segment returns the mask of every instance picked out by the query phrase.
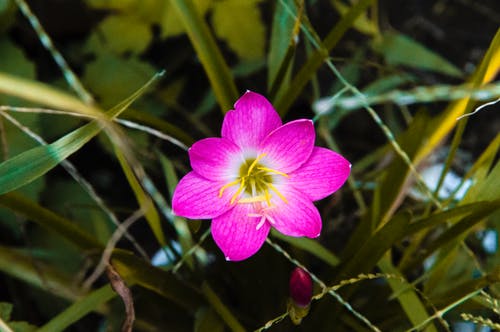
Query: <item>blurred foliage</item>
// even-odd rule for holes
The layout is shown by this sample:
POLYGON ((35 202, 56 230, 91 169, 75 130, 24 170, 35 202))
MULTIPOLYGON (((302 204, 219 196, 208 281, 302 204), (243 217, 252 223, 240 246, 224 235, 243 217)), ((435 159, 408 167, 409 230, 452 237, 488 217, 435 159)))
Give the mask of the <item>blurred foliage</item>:
POLYGON ((0 286, 0 331, 119 331, 126 313, 105 272, 110 263, 132 292, 135 310, 134 331, 234 331, 257 330, 292 331, 469 331, 475 328, 498 329, 500 316, 500 251, 498 247, 500 227, 500 118, 498 114, 500 51, 500 7, 497 1, 406 1, 338 0, 221 1, 101 0, 42 1, 0 0, 0 286), (317 204, 325 227, 320 239, 289 238, 273 231, 261 252, 241 263, 227 263, 209 236, 209 222, 190 221, 171 215, 170 198, 179 178, 190 169, 186 151, 193 141, 219 133, 223 114, 247 88, 268 96, 286 121, 299 118, 314 118, 318 144, 339 151, 353 163, 353 173, 343 189, 317 204), (308 270, 315 283, 315 295, 307 316, 296 327, 287 316, 288 278, 295 265, 308 270), (474 115, 457 119, 479 109, 474 115))

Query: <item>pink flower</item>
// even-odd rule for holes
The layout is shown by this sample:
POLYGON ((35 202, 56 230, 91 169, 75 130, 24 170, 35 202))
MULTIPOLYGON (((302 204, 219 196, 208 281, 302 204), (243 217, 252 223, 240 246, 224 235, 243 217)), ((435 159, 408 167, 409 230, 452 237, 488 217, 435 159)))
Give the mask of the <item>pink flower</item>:
POLYGON ((235 104, 235 109, 228 112, 223 121, 221 138, 206 138, 195 143, 189 150, 190 162, 193 170, 182 178, 174 192, 172 206, 174 214, 193 219, 212 219, 211 230, 215 242, 223 252, 227 260, 236 261, 248 258, 259 250, 272 227, 288 236, 313 238, 319 236, 322 224, 320 215, 313 203, 333 193, 343 185, 350 172, 350 163, 340 155, 330 150, 314 146, 315 133, 312 121, 304 119, 292 121, 283 125, 279 116, 267 99, 256 93, 248 91, 235 104))

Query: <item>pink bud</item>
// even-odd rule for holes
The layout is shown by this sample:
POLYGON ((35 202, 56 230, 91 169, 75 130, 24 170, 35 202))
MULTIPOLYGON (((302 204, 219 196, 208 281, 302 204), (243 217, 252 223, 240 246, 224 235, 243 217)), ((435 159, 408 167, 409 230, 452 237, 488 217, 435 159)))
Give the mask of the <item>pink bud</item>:
POLYGON ((310 304, 312 296, 313 290, 313 285, 312 280, 309 274, 301 268, 297 267, 291 273, 289 286, 290 292, 290 296, 293 301, 297 306, 302 307, 306 307, 310 304))

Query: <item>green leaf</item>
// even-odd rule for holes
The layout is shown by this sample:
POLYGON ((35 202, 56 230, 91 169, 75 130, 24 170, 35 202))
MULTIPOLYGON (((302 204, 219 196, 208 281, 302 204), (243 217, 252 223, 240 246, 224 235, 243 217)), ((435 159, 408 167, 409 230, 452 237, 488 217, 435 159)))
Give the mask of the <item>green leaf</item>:
MULTIPOLYGON (((11 74, 30 79, 35 79, 35 65, 26 57, 22 51, 6 38, 0 38, 0 54, 2 54, 2 61, 0 61, 0 70, 11 74)), ((2 125, 2 136, 1 140, 4 147, 2 159, 6 159, 10 156, 14 156, 38 145, 35 141, 14 124, 6 119, 1 119, 2 125)), ((21 114, 11 113, 10 115, 23 126, 36 133, 41 132, 40 118, 39 114, 21 114)), ((23 188, 23 192, 33 198, 38 197, 44 186, 44 181, 40 179, 23 188)), ((11 106, 23 105, 19 98, 2 95, 0 95, 0 105, 3 104, 11 106)), ((2 217, 0 222, 8 224, 15 220, 12 216, 7 216, 4 211, 0 211, 2 217)), ((18 227, 16 222, 15 228, 18 227)))
MULTIPOLYGON (((371 271, 390 249, 398 243, 404 237, 404 231, 408 225, 411 218, 410 213, 400 213, 395 215, 386 223, 380 228, 368 237, 357 243, 357 247, 353 249, 348 253, 343 252, 341 264, 334 270, 334 277, 331 284, 337 284, 345 280, 356 277, 357 275, 371 271)), ((346 289, 343 298, 348 299, 357 287, 351 287, 346 289)))
POLYGON ((268 89, 270 98, 274 99, 279 94, 287 88, 290 82, 292 71, 293 60, 296 48, 299 40, 300 28, 302 20, 304 2, 302 0, 298 9, 294 0, 286 0, 277 3, 274 15, 270 45, 270 50, 268 54, 268 89), (293 15, 288 11, 292 11, 293 15))
MULTIPOLYGON (((411 173, 407 163, 403 161, 401 157, 395 157, 389 166, 385 168, 380 186, 377 189, 381 198, 380 204, 377 208, 379 213, 373 213, 372 217, 375 227, 379 223, 383 223, 390 218, 401 202, 400 195, 411 173)), ((428 117, 425 113, 420 113, 415 116, 410 128, 398 138, 398 142, 403 151, 405 151, 409 158, 412 158, 419 148, 424 143, 418 136, 426 127, 428 121, 428 117)))
MULTIPOLYGON (((186 29, 180 17, 173 7, 170 2, 166 2, 160 19, 158 23, 160 24, 161 28, 161 37, 165 38, 174 37, 186 33, 186 29)), ((214 4, 214 2, 210 0, 192 0, 194 7, 199 14, 203 17, 214 4)))
MULTIPOLYGON (((378 28, 374 20, 370 20, 366 12, 355 20, 353 27, 360 32, 369 35, 376 35, 379 33, 378 28)), ((349 7, 345 5, 345 4, 338 0, 330 0, 332 4, 341 15, 344 15, 348 11, 349 7)))
MULTIPOLYGON (((0 61, 0 72, 3 72, 22 77, 31 79, 35 78, 35 66, 24 54, 22 50, 17 47, 9 40, 5 36, 0 39, 0 54, 2 54, 2 61, 0 61)), ((19 99, 0 95, 0 105, 19 105, 19 99)))
MULTIPOLYGON (((384 172, 380 175, 378 181, 381 183, 376 188, 370 209, 366 213, 357 227, 353 235, 349 238, 349 242, 342 253, 343 258, 351 257, 355 251, 359 247, 359 243, 364 243, 375 230, 389 220, 397 209, 401 202, 398 198, 401 191, 410 173, 408 166, 400 157, 394 158, 389 166, 385 167, 384 172)), ((410 128, 398 138, 398 142, 402 148, 408 155, 411 158, 418 148, 423 142, 414 138, 426 127, 428 117, 424 114, 417 114, 410 128)))
POLYGON ((11 193, 0 195, 0 205, 1 205, 11 210, 17 214, 23 216, 28 220, 32 221, 49 230, 57 233, 67 240, 85 251, 89 251, 103 248, 103 246, 95 237, 78 227, 76 223, 57 214, 39 205, 16 192, 11 192, 11 193))
POLYGON ((100 128, 96 123, 92 123, 73 132, 65 136, 52 144, 36 147, 18 155, 0 164, 0 195, 12 191, 29 183, 43 175, 79 149, 99 132, 100 128))
POLYGON ((13 322, 9 322, 10 329, 11 327, 14 332, 33 332, 38 331, 38 330, 37 326, 30 324, 27 322, 20 322, 17 321, 13 322))
POLYGON ((52 267, 47 265, 38 260, 35 267, 33 263, 33 258, 31 254, 27 254, 13 248, 4 246, 0 246, 0 270, 5 274, 23 281, 33 286, 43 290, 47 290, 56 295, 69 300, 73 300, 82 295, 83 292, 73 287, 74 281, 74 276, 66 274, 52 267))
POLYGON ((14 1, 12 0, 2 0, 4 1, 0 1, 0 33, 2 34, 9 29, 13 22, 15 22, 17 10, 17 8, 14 1))
MULTIPOLYGON (((2 61, 0 61, 0 71, 4 71, 12 74, 31 79, 35 78, 35 66, 25 57, 24 53, 6 38, 0 38, 0 54, 2 54, 2 61)), ((10 156, 14 156, 22 152, 37 146, 37 143, 16 125, 6 118, 1 117, 0 120, 2 124, 2 137, 0 140, 3 146, 1 156, 1 160, 7 159, 10 156)), ((36 133, 40 133, 42 129, 40 123, 40 114, 34 114, 9 113, 10 116, 22 126, 36 133)), ((8 211, 4 210, 0 210, 0 224, 5 225, 11 230, 13 234, 19 233, 19 224, 15 217, 8 211)), ((37 198, 44 187, 44 179, 39 179, 22 188, 22 192, 32 198, 37 198)), ((0 105, 18 106, 23 104, 19 98, 0 94, 0 105)))
POLYGON ((0 92, 5 93, 3 94, 14 96, 39 104, 57 109, 76 112, 87 115, 96 116, 101 113, 100 110, 94 107, 87 105, 76 97, 66 92, 62 91, 43 83, 11 75, 4 72, 0 72, 0 92))
POLYGON ((198 291, 180 281, 171 273, 152 266, 128 252, 121 250, 114 250, 112 258, 112 264, 123 279, 128 283, 135 283, 156 293, 170 300, 188 311, 193 311, 202 305, 206 303, 198 291))
POLYGON ((230 329, 234 332, 244 332, 245 330, 241 324, 226 305, 222 301, 206 281, 204 281, 201 286, 201 289, 207 300, 211 305, 211 306, 219 315, 230 329))
POLYGON ((404 232, 410 221, 410 215, 406 213, 400 213, 391 218, 387 223, 366 240, 358 244, 358 249, 347 259, 343 260, 336 273, 334 283, 337 283, 344 279, 350 278, 364 272, 371 271, 372 269, 389 249, 404 236, 404 232))
POLYGON ((372 96, 384 93, 385 92, 396 89, 396 88, 414 81, 414 77, 408 74, 402 73, 397 74, 384 76, 375 80, 363 89, 362 92, 365 96, 372 96))
MULTIPOLYGON (((289 14, 282 2, 276 2, 272 26, 271 38, 269 47, 268 58, 268 83, 269 89, 271 84, 275 79, 284 60, 293 39, 298 37, 298 30, 294 35, 295 20, 293 16, 289 14)), ((297 9, 293 0, 284 1, 291 10, 296 13, 297 9)))
MULTIPOLYGON (((37 147, 24 152, 0 164, 0 195, 9 192, 29 183, 43 175, 78 150, 85 144, 102 130, 102 124, 96 120, 68 134, 51 144, 37 147)), ((106 114, 112 118, 117 116, 123 111, 134 101, 144 93, 147 88, 157 77, 156 76, 129 98, 106 114)))
POLYGON ((476 200, 478 200, 478 196, 481 195, 481 188, 495 160, 496 155, 500 148, 500 132, 490 143, 485 150, 475 162, 473 166, 466 173, 463 178, 464 180, 470 178, 473 184, 462 201, 462 204, 476 200))
POLYGON ((110 51, 115 54, 124 54, 125 52, 135 54, 139 54, 143 52, 152 40, 152 32, 151 27, 148 23, 141 20, 137 17, 133 15, 121 14, 123 15, 110 15, 100 22, 96 29, 97 31, 90 35, 85 48, 89 51, 95 51, 99 54, 103 49, 110 51))
POLYGON ((107 215, 101 209, 95 201, 79 184, 72 180, 66 179, 67 180, 59 179, 51 182, 50 187, 44 196, 44 205, 49 209, 62 215, 70 216, 73 222, 87 232, 95 235, 96 240, 103 244, 107 243, 115 226, 110 221, 107 215))
POLYGON ((383 55, 388 64, 393 65, 403 65, 419 69, 428 70, 448 75, 454 77, 462 77, 462 72, 458 68, 442 57, 409 37, 395 32, 390 32, 382 35, 381 39, 377 39, 373 46, 374 49, 383 55))
POLYGON ((500 162, 497 162, 486 178, 479 182, 472 188, 469 190, 472 190, 469 196, 469 192, 464 200, 469 201, 473 197, 478 200, 493 200, 500 199, 500 162))
POLYGON ((220 39, 225 40, 231 49, 243 60, 252 60, 261 58, 264 54, 265 38, 265 28, 261 20, 258 5, 260 1, 252 0, 243 1, 223 0, 214 3, 212 18, 212 23, 215 33, 220 39))
POLYGON ((2 319, 4 321, 9 321, 11 316, 11 311, 12 313, 13 306, 11 303, 1 302, 0 303, 0 319, 2 319))
POLYGON ((411 223, 405 232, 406 236, 409 236, 425 229, 432 228, 445 224, 457 218, 461 218, 466 216, 471 217, 477 215, 482 215, 484 210, 488 210, 500 205, 500 201, 481 201, 478 202, 462 205, 443 211, 437 212, 427 217, 419 219, 411 223))
POLYGON ((194 328, 194 332, 205 332, 203 331, 224 332, 224 323, 217 314, 212 308, 202 308, 197 311, 195 315, 194 328))
MULTIPOLYGON (((188 252, 195 244, 191 235, 190 230, 185 219, 177 216, 173 216, 173 225, 177 233, 182 250, 184 254, 188 252)), ((165 176, 170 197, 173 197, 174 190, 177 185, 178 181, 173 164, 171 162, 164 154, 160 154, 160 160, 165 176)), ((192 257, 189 256, 185 258, 187 263, 190 267, 194 267, 194 262, 192 257)))
POLYGON ((145 2, 138 0, 129 0, 125 1, 121 0, 85 0, 86 4, 91 7, 98 9, 103 9, 123 11, 130 11, 136 8, 138 2, 145 2))
MULTIPOLYGON (((399 280, 390 278, 387 280, 394 294, 397 294, 397 298, 401 305, 406 315, 413 324, 417 324, 427 319, 429 316, 425 307, 416 293, 409 283, 403 283, 399 280)), ((379 260, 378 266, 384 273, 397 276, 403 278, 403 277, 398 269, 392 265, 390 254, 386 254, 383 259, 379 260)), ((429 325, 425 331, 428 332, 432 332, 437 331, 434 325, 429 325)))
POLYGON ((100 307, 105 303, 117 295, 113 290, 109 284, 91 292, 78 300, 44 325, 37 330, 39 332, 43 332, 64 331, 72 324, 84 317, 84 316, 100 307))
POLYGON ((319 242, 313 239, 302 237, 292 237, 286 236, 278 232, 273 229, 271 234, 275 237, 281 240, 290 244, 295 247, 303 250, 313 255, 322 260, 331 266, 337 266, 339 263, 339 259, 330 251, 326 248, 322 246, 319 242))
POLYGON ((82 80, 99 98, 101 104, 105 107, 109 107, 126 98, 140 86, 140 82, 145 82, 156 73, 156 69, 149 64, 141 61, 135 57, 124 59, 110 53, 103 53, 98 56, 96 60, 88 64, 85 68, 82 80))
MULTIPOLYGON (((188 310, 193 310, 204 303, 203 299, 196 290, 181 283, 173 274, 155 267, 124 250, 114 249, 112 257, 112 263, 121 276, 125 278, 128 283, 136 283, 155 292, 188 310)), ((85 252, 103 251, 103 246, 91 235, 85 232, 70 221, 34 203, 22 198, 17 194, 10 193, 0 196, 0 204, 5 206, 24 216, 29 220, 58 233, 71 242, 77 245, 85 252)), ((14 251, 0 248, 0 270, 1 270, 38 287, 43 287, 47 286, 41 279, 39 272, 32 264, 32 257, 26 257, 14 251), (15 261, 18 265, 11 265, 15 261)), ((59 274, 55 274, 48 285, 52 288, 56 289, 66 298, 75 299, 74 291, 69 291, 66 285, 73 285, 73 280, 62 278, 59 274)), ((44 273, 44 277, 51 277, 51 270, 44 273)))
MULTIPOLYGON (((427 132, 423 134, 426 138, 426 144, 422 145, 415 159, 417 164, 423 160, 434 150, 439 146, 445 138, 457 124, 457 118, 467 112, 472 108, 473 104, 469 98, 465 98, 451 104, 446 110, 439 115, 433 118, 429 123, 427 132)), ((489 47, 480 64, 474 73, 468 81, 471 88, 475 88, 494 79, 500 68, 500 28, 495 35, 489 47)))
POLYGON ((353 26, 355 20, 372 4, 374 0, 360 0, 350 8, 348 12, 342 16, 341 20, 333 27, 318 49, 314 51, 293 79, 289 87, 285 93, 279 95, 277 99, 273 102, 275 107, 281 115, 285 114, 304 88, 324 62, 330 52, 338 43, 347 31, 347 30, 353 26))
POLYGON ((119 146, 115 145, 115 154, 118 159, 126 177, 128 182, 132 189, 148 223, 158 241, 162 247, 166 245, 166 240, 161 225, 160 217, 156 208, 152 200, 145 192, 138 180, 134 172, 126 159, 119 146))
MULTIPOLYGON (((500 200, 496 200, 476 212, 462 218, 441 234, 427 245, 424 252, 422 252, 410 263, 404 268, 412 268, 418 266, 435 251, 449 244, 453 247, 459 244, 473 227, 482 221, 496 211, 500 210, 500 200)), ((448 247, 447 252, 452 251, 448 247)))
POLYGON ((433 303, 438 307, 444 307, 466 298, 470 295, 474 294, 487 287, 490 285, 500 282, 500 269, 497 267, 494 271, 484 276, 471 280, 462 283, 452 288, 448 288, 446 292, 438 294, 429 299, 433 303))

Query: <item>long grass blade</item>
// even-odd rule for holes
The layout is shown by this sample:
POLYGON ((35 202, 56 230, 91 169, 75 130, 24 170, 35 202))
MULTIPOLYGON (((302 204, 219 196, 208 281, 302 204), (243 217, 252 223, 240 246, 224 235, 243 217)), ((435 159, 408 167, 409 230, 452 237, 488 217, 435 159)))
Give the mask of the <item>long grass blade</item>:
MULTIPOLYGON (((48 145, 44 145, 31 149, 5 161, 0 164, 0 195, 9 192, 29 183, 43 175, 56 166, 62 161, 78 150, 100 132, 106 124, 106 121, 96 120, 64 136, 53 143, 48 145)), ((157 75, 129 98, 105 114, 111 118, 114 118, 120 114, 133 102, 143 94, 146 90, 161 74, 157 75)), ((83 112, 90 112, 94 114, 95 110, 84 105, 79 102, 61 95, 57 94, 83 112)), ((99 119, 103 118, 102 114, 99 119)))
MULTIPOLYGON (((354 22, 373 2, 373 0, 360 0, 350 8, 350 9, 332 29, 322 43, 322 45, 315 45, 317 49, 312 54, 293 79, 286 93, 282 94, 273 102, 280 115, 284 115, 319 68, 329 56, 329 52, 334 48, 349 28, 353 26, 354 22)), ((290 10, 291 15, 295 14, 290 10)), ((287 5, 282 1, 282 5, 287 5)))
POLYGON ((196 9, 193 1, 175 0, 171 0, 171 3, 177 11, 186 28, 189 37, 197 53, 210 81, 216 97, 221 108, 224 113, 231 109, 239 94, 230 71, 214 38, 205 22, 196 9))

